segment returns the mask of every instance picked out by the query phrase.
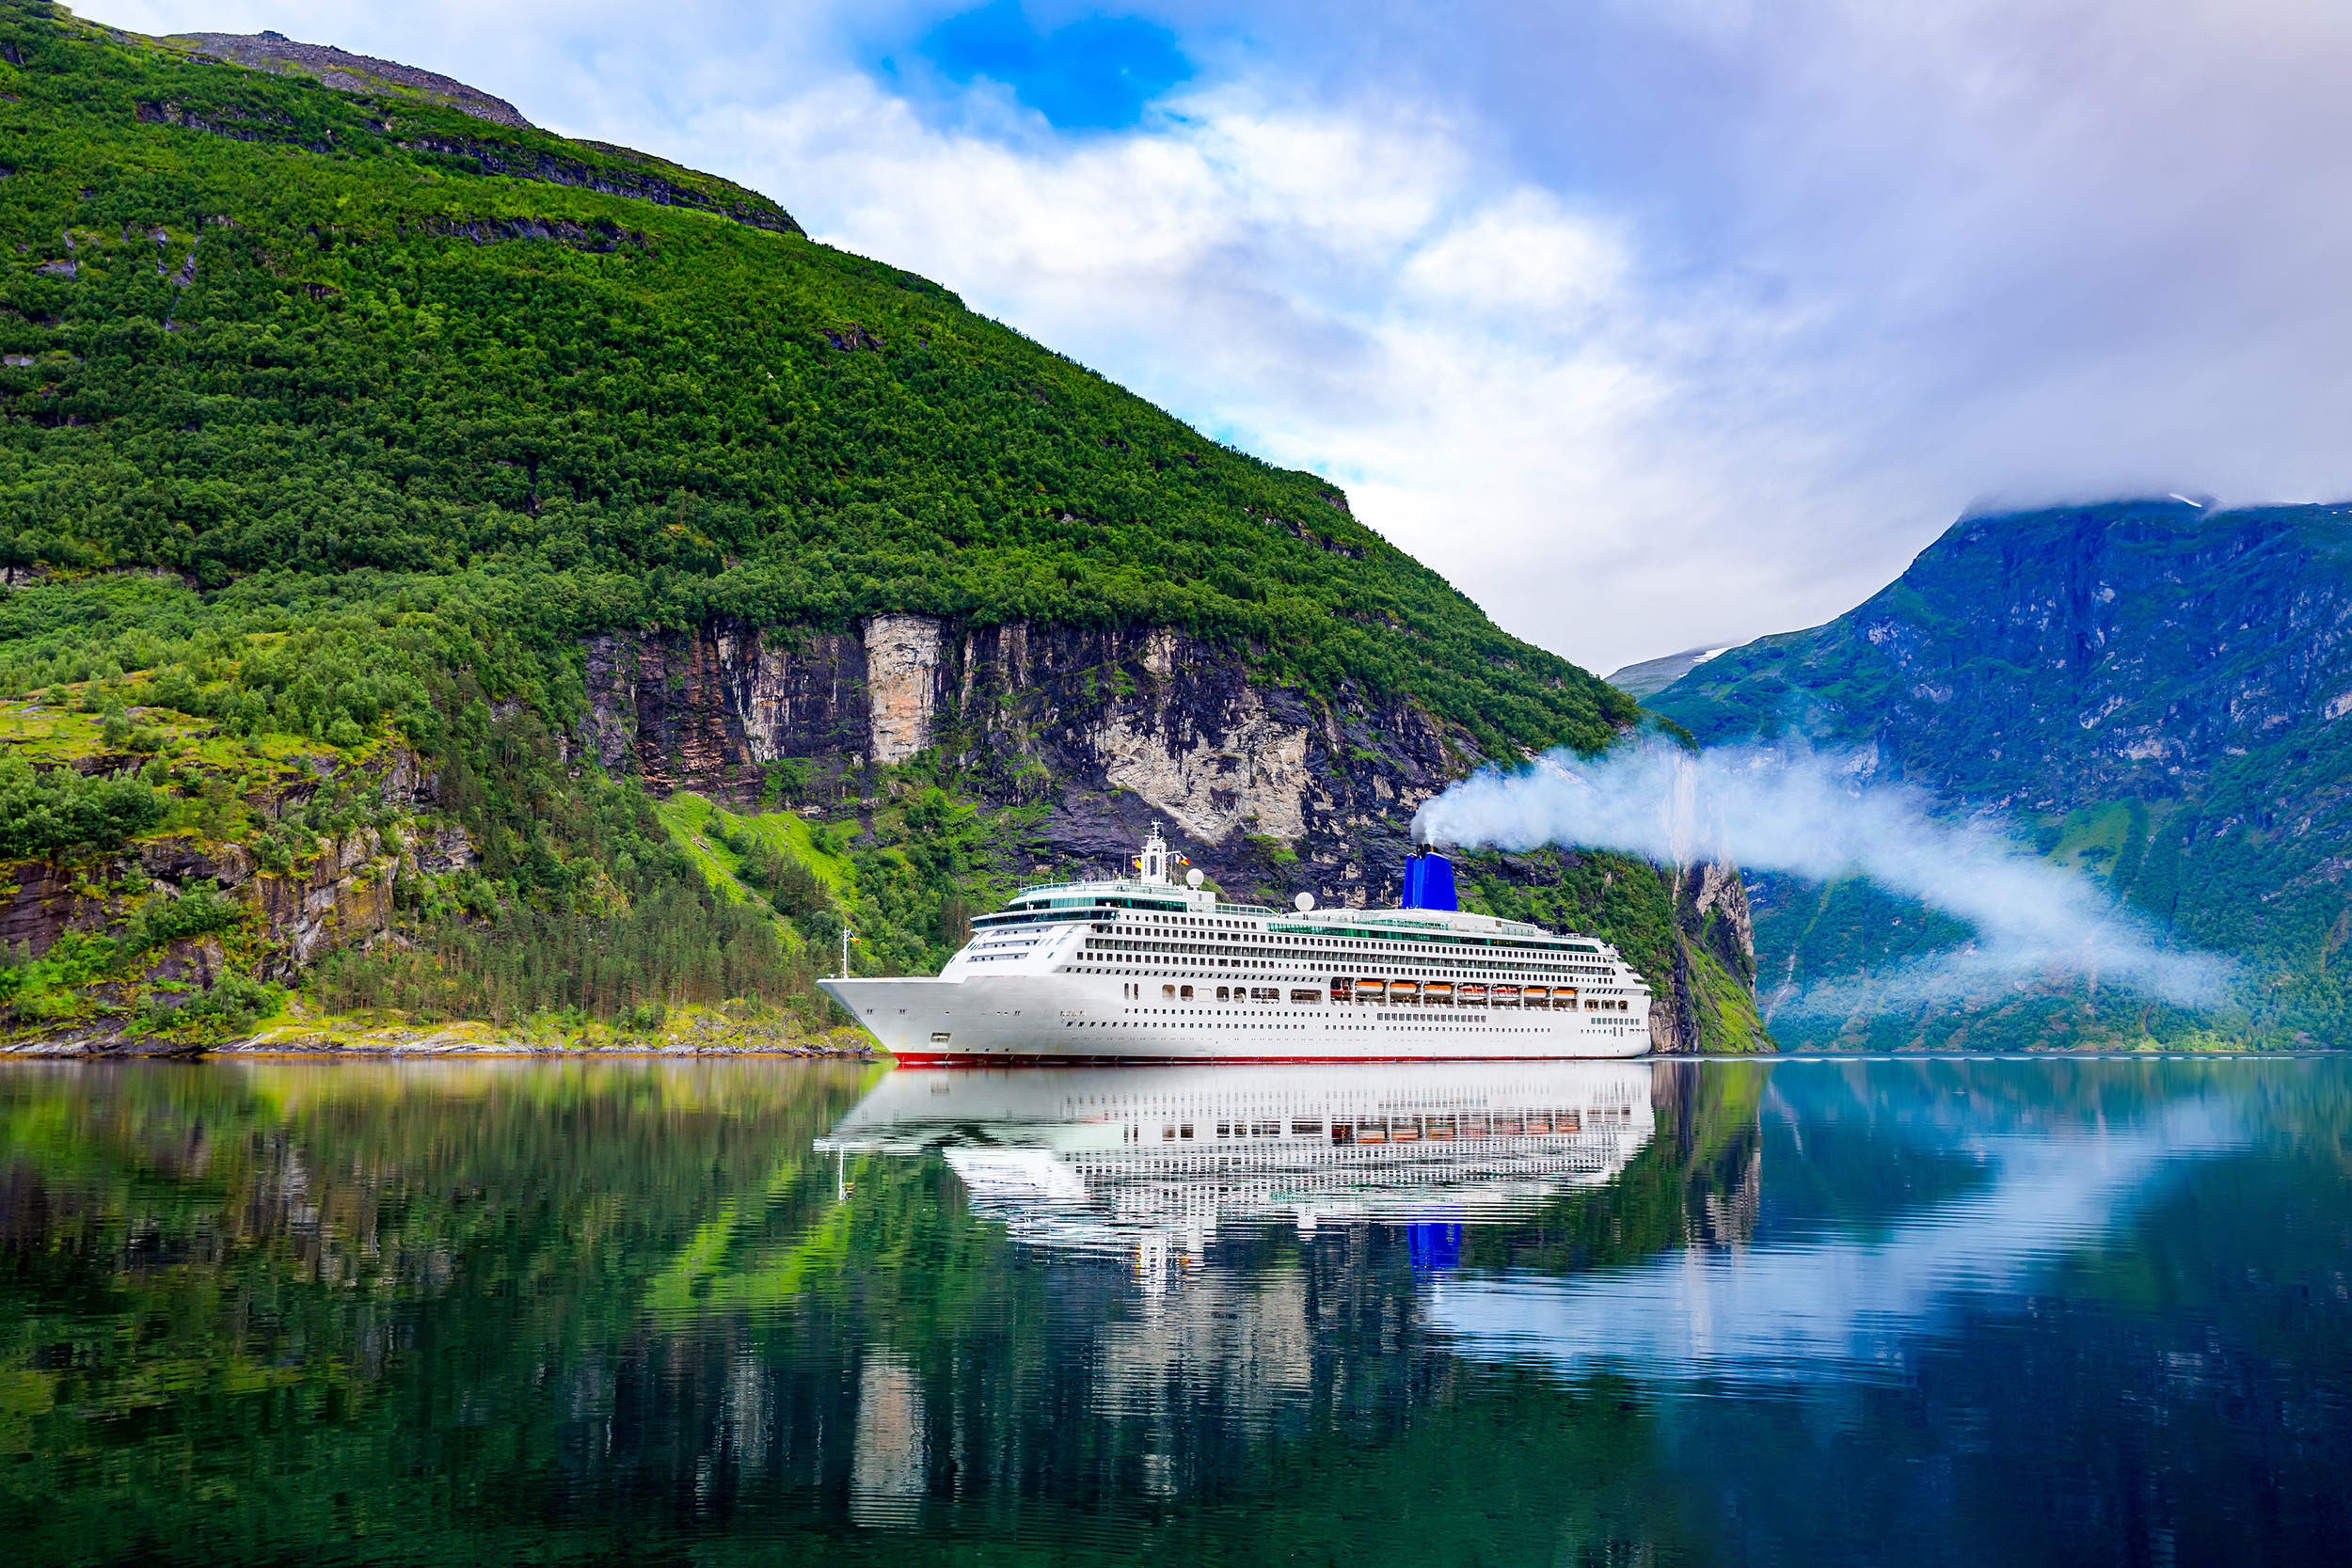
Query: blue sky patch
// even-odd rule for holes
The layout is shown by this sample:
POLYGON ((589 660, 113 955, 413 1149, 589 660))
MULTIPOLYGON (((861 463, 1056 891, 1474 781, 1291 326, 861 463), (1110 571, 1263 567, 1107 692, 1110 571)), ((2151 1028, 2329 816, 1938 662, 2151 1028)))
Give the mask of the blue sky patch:
POLYGON ((945 20, 916 43, 914 50, 946 78, 963 85, 983 77, 1008 86, 1022 103, 1039 112, 1057 129, 1120 129, 1137 123, 1147 104, 1194 73, 1172 31, 1139 17, 1095 15, 1041 34, 1016 0, 995 0, 990 5, 945 20))

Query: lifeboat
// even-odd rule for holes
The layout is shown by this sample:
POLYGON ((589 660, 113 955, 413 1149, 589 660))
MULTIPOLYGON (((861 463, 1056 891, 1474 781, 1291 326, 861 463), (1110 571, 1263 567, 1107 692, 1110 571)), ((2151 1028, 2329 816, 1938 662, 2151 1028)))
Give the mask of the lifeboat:
POLYGON ((1355 982, 1354 998, 1358 1003, 1376 1005, 1386 1001, 1389 987, 1387 981, 1375 979, 1360 979, 1355 982))
POLYGON ((1428 1117, 1423 1119, 1423 1137, 1429 1140, 1453 1140, 1456 1134, 1455 1118, 1452 1117, 1428 1117))
POLYGON ((1454 1004, 1454 988, 1452 982, 1429 982, 1422 988, 1424 1005, 1449 1006, 1454 1004))
POLYGON ((1530 986, 1523 989, 1523 1006, 1528 1008, 1536 1009, 1544 1009, 1549 1006, 1549 992, 1545 987, 1530 986))
POLYGON ((1410 1006, 1420 1005, 1422 989, 1419 982, 1399 980, 1391 982, 1389 999, 1391 1004, 1410 1006))
POLYGON ((1499 985, 1492 988, 1491 994, 1493 1005, 1500 1007, 1518 1007, 1521 1004, 1520 987, 1499 985))
POLYGON ((1460 1006, 1467 1007, 1483 1007, 1487 1005, 1488 990, 1485 985, 1473 984, 1463 984, 1458 990, 1458 1001, 1460 1006))
POLYGON ((1405 1143, 1418 1141, 1422 1135, 1418 1118, 1407 1117, 1391 1118, 1389 1125, 1389 1138, 1393 1143, 1405 1143))

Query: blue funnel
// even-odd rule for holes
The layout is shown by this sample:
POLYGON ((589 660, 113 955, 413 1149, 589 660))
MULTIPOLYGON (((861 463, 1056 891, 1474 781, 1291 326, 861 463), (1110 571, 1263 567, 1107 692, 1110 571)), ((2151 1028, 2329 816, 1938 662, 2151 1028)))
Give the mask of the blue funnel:
POLYGON ((1452 864, 1446 857, 1433 852, 1409 857, 1406 863, 1403 895, 1400 907, 1406 910, 1456 911, 1458 907, 1452 864))

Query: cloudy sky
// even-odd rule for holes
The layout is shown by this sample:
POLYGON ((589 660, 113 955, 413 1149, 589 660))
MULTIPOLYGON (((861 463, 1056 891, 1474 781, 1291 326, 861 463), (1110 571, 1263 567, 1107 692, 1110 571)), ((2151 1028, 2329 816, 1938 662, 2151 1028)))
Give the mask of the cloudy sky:
POLYGON ((1396 6, 1378 0, 1179 0, 1130 9, 1046 1, 751 5, 704 1, 84 0, 81 13, 144 32, 268 29, 446 72, 506 98, 544 127, 639 147, 737 180, 777 198, 818 238, 912 268, 1223 439, 1343 482, 1365 519, 1446 573, 1508 629, 1596 669, 1824 620, 1868 594, 1968 506, 2171 489, 2248 501, 2352 497, 2352 6, 2319 0, 1608 0, 1396 6))

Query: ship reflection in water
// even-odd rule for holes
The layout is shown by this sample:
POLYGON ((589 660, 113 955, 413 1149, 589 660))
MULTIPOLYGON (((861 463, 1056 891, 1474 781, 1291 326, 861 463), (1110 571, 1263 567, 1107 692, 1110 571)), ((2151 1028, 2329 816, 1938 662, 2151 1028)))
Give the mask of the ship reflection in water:
POLYGON ((1219 1226, 1288 1218, 1304 1237, 1327 1225, 1372 1221, 1413 1226, 1415 1250, 1438 1266, 1453 1261, 1461 1225, 1516 1216, 1563 1190, 1605 1185, 1654 1135, 1650 1064, 1549 1062, 1136 1068, 1026 1070, 902 1069, 890 1073, 816 1146, 838 1157, 940 1155, 968 1190, 973 1210, 1028 1244, 1131 1257, 1148 1288, 1165 1284, 1175 1270, 1198 1267, 1219 1226))

